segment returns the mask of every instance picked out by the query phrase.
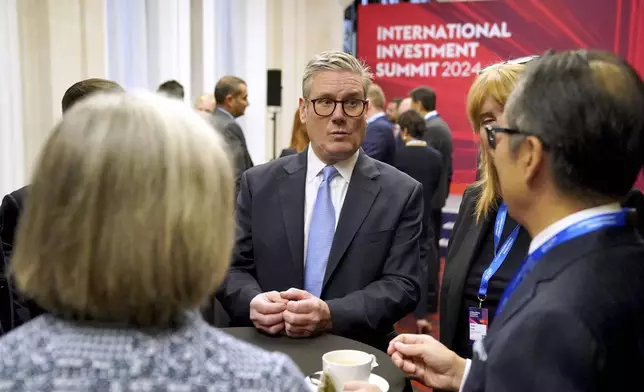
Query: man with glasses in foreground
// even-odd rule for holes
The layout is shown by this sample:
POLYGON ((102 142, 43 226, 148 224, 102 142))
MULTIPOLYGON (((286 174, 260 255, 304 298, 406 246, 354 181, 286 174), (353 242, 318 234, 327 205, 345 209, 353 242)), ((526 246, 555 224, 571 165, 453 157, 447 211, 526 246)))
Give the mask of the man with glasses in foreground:
POLYGON ((644 243, 636 231, 631 212, 624 211, 619 204, 630 191, 642 166, 644 142, 644 83, 631 66, 609 53, 580 50, 546 55, 531 64, 506 104, 504 124, 486 128, 487 139, 508 213, 530 233, 532 240, 524 263, 506 289, 497 309, 497 315, 486 337, 474 343, 474 360, 466 361, 427 335, 401 335, 390 344, 389 352, 395 364, 409 375, 434 388, 457 391, 617 391, 638 389, 644 364, 644 243))
POLYGON ((306 125, 311 142, 306 151, 247 170, 242 177, 237 209, 237 239, 229 274, 218 297, 236 326, 250 324, 269 334, 283 334, 298 338, 328 332, 354 339, 385 351, 394 333, 394 323, 415 309, 420 297, 420 289, 428 284, 422 279, 419 252, 423 202, 421 185, 405 174, 368 156, 359 148, 365 136, 367 107, 366 91, 372 81, 368 69, 354 57, 344 52, 324 52, 315 56, 305 68, 299 108, 302 122, 306 125))

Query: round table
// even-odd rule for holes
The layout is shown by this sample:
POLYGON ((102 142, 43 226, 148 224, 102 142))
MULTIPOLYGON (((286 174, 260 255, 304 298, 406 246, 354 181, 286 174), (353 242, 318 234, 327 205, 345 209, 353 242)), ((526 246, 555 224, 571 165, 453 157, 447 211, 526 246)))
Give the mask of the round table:
POLYGON ((375 355, 377 359, 378 365, 373 372, 387 380, 390 386, 389 392, 403 392, 412 391, 411 384, 402 371, 396 367, 386 353, 360 342, 334 335, 327 334, 305 339, 296 339, 285 336, 270 336, 260 332, 252 327, 240 327, 238 328, 222 328, 221 330, 236 338, 248 342, 268 351, 275 351, 285 353, 298 365, 302 372, 306 375, 322 370, 322 355, 330 351, 344 349, 350 349, 363 351, 375 355))

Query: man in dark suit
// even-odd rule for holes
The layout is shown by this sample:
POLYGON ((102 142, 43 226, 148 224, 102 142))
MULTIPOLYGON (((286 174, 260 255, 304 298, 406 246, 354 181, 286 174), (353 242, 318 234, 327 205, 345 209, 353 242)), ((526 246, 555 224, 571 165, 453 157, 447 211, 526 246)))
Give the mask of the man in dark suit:
POLYGON ((529 66, 507 103, 502 127, 489 126, 487 139, 498 175, 501 192, 509 212, 532 236, 527 258, 518 273, 508 286, 499 304, 498 314, 485 338, 475 341, 471 365, 428 336, 403 336, 389 348, 394 362, 412 375, 437 388, 467 391, 613 391, 630 390, 641 384, 640 372, 644 367, 644 244, 629 213, 620 207, 633 186, 641 168, 644 144, 644 83, 632 67, 611 53, 580 50, 546 55, 529 66))
POLYGON ((180 100, 184 100, 185 95, 184 88, 180 83, 175 80, 169 80, 159 85, 157 92, 166 96, 180 100))
POLYGON ((367 111, 367 121, 366 136, 362 143, 362 149, 370 157, 390 165, 394 165, 395 152, 396 148, 393 126, 386 114, 384 110, 385 102, 385 96, 381 87, 373 83, 368 89, 367 94, 367 98, 369 102, 369 107, 367 111))
POLYGON ((242 79, 232 76, 224 76, 217 82, 214 93, 216 104, 216 108, 211 117, 210 120, 215 129, 221 133, 228 144, 230 149, 230 153, 236 170, 236 189, 239 190, 239 184, 242 173, 253 166, 253 162, 248 151, 245 137, 241 128, 235 119, 243 115, 248 104, 248 98, 247 85, 242 79))
POLYGON ((302 337, 329 332, 361 341, 384 350, 394 332, 393 324, 414 310, 419 300, 421 271, 419 254, 423 207, 422 188, 419 183, 396 169, 371 158, 360 149, 366 126, 366 90, 370 82, 370 74, 354 56, 343 52, 324 52, 315 56, 306 66, 303 79, 303 95, 299 105, 301 120, 306 124, 311 147, 302 153, 285 157, 248 170, 242 177, 237 209, 237 238, 229 274, 219 294, 223 306, 231 315, 233 325, 253 325, 265 333, 302 337))
MULTIPOLYGON (((29 186, 25 186, 5 196, 0 207, 0 229, 1 249, 4 256, 5 262, 0 265, 2 269, 0 273, 3 291, 0 291, 0 313, 1 333, 5 333, 42 313, 41 309, 32 302, 21 297, 15 290, 9 279, 5 278, 8 271, 5 267, 9 265, 12 256, 15 236, 21 215, 28 192, 29 186)), ((62 100, 62 110, 63 114, 76 103, 88 96, 98 92, 123 91, 123 87, 112 81, 103 79, 93 78, 77 82, 66 91, 62 100)))
POLYGON ((452 179, 453 170, 452 161, 452 135, 449 127, 445 121, 441 118, 436 110, 436 95, 432 88, 421 86, 411 91, 409 95, 412 100, 412 108, 420 113, 426 119, 427 130, 424 135, 423 139, 431 146, 440 152, 442 157, 442 169, 440 185, 434 196, 431 216, 434 227, 436 246, 440 253, 439 241, 441 237, 442 221, 442 209, 445 205, 447 200, 452 179))

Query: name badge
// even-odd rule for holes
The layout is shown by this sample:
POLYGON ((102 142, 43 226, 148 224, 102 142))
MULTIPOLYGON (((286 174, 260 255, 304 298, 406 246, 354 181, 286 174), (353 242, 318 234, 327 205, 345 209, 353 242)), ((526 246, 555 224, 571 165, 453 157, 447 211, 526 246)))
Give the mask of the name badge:
POLYGON ((480 340, 486 336, 488 327, 488 308, 470 307, 469 310, 469 335, 470 343, 472 344, 476 341, 480 340))

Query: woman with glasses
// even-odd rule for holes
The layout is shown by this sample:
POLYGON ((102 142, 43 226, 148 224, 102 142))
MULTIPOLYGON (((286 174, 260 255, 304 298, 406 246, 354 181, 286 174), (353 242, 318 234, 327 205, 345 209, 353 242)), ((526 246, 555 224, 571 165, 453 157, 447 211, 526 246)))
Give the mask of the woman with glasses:
POLYGON ((440 341, 462 357, 471 358, 473 341, 485 335, 494 315, 503 292, 526 256, 530 241, 528 233, 509 216, 498 191, 498 179, 487 149, 494 143, 494 131, 485 130, 497 124, 503 114, 504 104, 526 65, 508 62, 485 68, 471 86, 467 99, 467 115, 475 133, 481 140, 480 180, 466 189, 450 240, 441 290, 440 319, 440 341))

